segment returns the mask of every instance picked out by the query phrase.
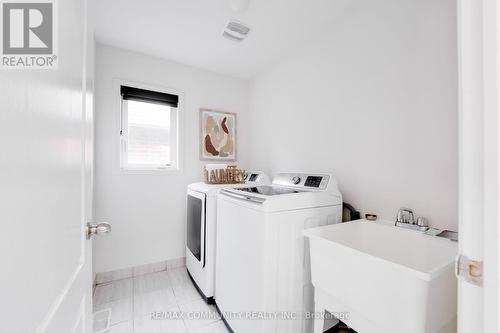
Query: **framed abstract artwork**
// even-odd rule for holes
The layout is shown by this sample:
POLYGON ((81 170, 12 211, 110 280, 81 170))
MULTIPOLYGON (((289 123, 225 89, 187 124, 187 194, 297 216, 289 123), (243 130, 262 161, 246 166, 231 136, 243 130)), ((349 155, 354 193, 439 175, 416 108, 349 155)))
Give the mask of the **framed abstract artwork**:
POLYGON ((235 161, 237 157, 236 144, 236 113, 225 112, 207 109, 200 109, 200 160, 235 161))

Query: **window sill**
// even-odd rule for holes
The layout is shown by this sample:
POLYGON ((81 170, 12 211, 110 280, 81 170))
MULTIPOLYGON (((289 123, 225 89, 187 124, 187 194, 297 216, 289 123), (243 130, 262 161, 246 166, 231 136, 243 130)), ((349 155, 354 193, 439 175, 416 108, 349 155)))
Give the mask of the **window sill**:
POLYGON ((180 169, 178 168, 170 167, 172 168, 151 169, 122 169, 122 167, 119 171, 119 174, 124 175, 163 175, 180 174, 182 173, 180 169))

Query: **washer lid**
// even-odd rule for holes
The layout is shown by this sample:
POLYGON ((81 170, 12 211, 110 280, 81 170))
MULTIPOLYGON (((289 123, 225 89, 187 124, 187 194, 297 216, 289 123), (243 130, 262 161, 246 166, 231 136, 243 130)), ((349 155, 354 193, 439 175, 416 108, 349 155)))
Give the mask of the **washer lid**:
POLYGON ((240 188, 237 190, 249 193, 253 193, 262 195, 267 196, 272 196, 289 194, 305 192, 307 191, 301 190, 300 190, 293 188, 275 186, 261 185, 263 186, 248 187, 240 188))
POLYGON ((342 196, 338 189, 335 179, 331 175, 325 174, 299 173, 279 173, 274 178, 271 186, 264 186, 267 184, 251 184, 238 188, 228 188, 220 190, 219 197, 225 200, 229 200, 235 204, 244 205, 260 210, 271 212, 313 208, 317 207, 336 206, 342 205, 342 196))
POLYGON ((333 193, 329 191, 323 191, 301 190, 296 188, 292 188, 280 186, 258 186, 256 187, 236 188, 228 189, 222 189, 219 194, 219 200, 228 200, 234 204, 240 205, 267 212, 273 212, 294 210, 333 206, 341 206, 342 200, 340 193, 333 193))

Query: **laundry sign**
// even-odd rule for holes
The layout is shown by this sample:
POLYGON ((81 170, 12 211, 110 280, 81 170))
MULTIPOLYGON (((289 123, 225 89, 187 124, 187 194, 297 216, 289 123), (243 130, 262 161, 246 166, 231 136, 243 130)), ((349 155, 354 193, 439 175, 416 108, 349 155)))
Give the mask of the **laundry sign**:
POLYGON ((57 49, 57 14, 55 0, 26 1, 12 0, 0 0, 1 20, 1 61, 0 66, 4 69, 56 69, 58 64, 57 49))

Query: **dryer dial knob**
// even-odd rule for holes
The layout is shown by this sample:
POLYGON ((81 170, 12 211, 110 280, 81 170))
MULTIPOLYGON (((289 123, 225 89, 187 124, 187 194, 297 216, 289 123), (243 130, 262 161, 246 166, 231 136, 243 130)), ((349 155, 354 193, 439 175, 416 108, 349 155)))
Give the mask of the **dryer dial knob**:
POLYGON ((292 181, 293 184, 297 185, 301 182, 301 178, 298 176, 294 176, 296 177, 293 177, 291 181, 292 181))

